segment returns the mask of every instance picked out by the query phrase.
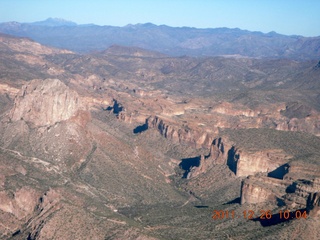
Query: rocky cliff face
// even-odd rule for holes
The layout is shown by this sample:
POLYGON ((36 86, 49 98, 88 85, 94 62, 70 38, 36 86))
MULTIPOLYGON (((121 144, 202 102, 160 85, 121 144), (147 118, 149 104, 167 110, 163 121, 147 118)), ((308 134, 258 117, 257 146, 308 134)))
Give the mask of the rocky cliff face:
POLYGON ((266 183, 260 178, 250 177, 243 181, 241 192, 241 204, 248 203, 257 204, 255 203, 271 202, 275 202, 277 198, 276 194, 274 192, 274 186, 272 189, 269 185, 269 187, 266 186, 266 183))
POLYGON ((233 116, 238 116, 253 117, 257 117, 261 112, 261 110, 257 111, 255 111, 253 110, 240 105, 236 105, 226 102, 221 102, 223 103, 219 104, 215 107, 212 110, 213 113, 218 113, 233 116))
POLYGON ((12 121, 24 120, 24 121, 32 123, 37 126, 49 126, 61 121, 67 120, 76 115, 79 110, 85 110, 85 107, 77 93, 67 87, 64 83, 57 79, 47 79, 45 80, 33 80, 22 88, 15 99, 14 107, 11 113, 11 117, 12 121))
POLYGON ((284 179, 292 180, 303 179, 309 179, 315 177, 320 178, 320 169, 318 165, 316 164, 310 164, 299 161, 293 161, 289 163, 288 164, 288 172, 284 177, 284 179))
POLYGON ((278 178, 282 178, 285 173, 283 168, 285 168, 284 166, 288 161, 292 157, 281 150, 277 149, 271 149, 260 151, 251 151, 235 146, 233 142, 226 137, 220 137, 214 139, 210 147, 210 151, 207 156, 201 155, 200 160, 199 166, 193 167, 188 175, 188 178, 194 177, 209 170, 213 165, 217 164, 228 165, 229 169, 235 174, 239 177, 245 177, 259 173, 263 173, 267 174, 271 172, 275 171, 274 175, 279 175, 278 178))
POLYGON ((310 205, 316 214, 318 214, 318 204, 316 195, 320 190, 319 174, 320 170, 318 164, 309 162, 292 160, 294 157, 283 150, 273 148, 262 150, 252 150, 237 146, 228 137, 225 136, 214 139, 211 145, 209 154, 199 156, 199 164, 191 168, 187 175, 188 180, 197 181, 207 173, 217 165, 227 165, 231 171, 235 173, 237 177, 248 177, 243 180, 241 191, 241 203, 256 204, 262 204, 266 203, 281 206, 285 205, 289 209, 294 209, 305 208, 310 205))
POLYGON ((0 84, 0 93, 3 94, 7 94, 11 97, 15 97, 19 91, 19 89, 12 87, 7 84, 0 84))
POLYGON ((281 150, 270 150, 251 152, 244 151, 238 150, 239 158, 237 162, 236 173, 237 176, 247 176, 252 175, 259 172, 263 172, 267 173, 271 172, 286 163, 290 157, 281 150))
POLYGON ((286 131, 297 131, 311 133, 317 136, 320 136, 320 119, 318 115, 314 115, 316 116, 309 116, 303 119, 293 118, 285 120, 283 120, 280 122, 276 123, 276 128, 277 130, 286 131))
POLYGON ((209 148, 212 142, 213 138, 211 135, 206 132, 189 128, 187 125, 182 127, 177 125, 173 122, 169 120, 166 120, 157 116, 152 116, 147 119, 148 128, 153 128, 158 130, 161 135, 170 140, 176 143, 180 143, 185 144, 192 146, 196 148, 203 147, 209 148))
MULTIPOLYGON (((313 178, 308 180, 304 179, 299 179, 295 180, 286 178, 282 179, 275 179, 270 177, 264 176, 255 175, 247 178, 243 181, 241 192, 241 203, 263 203, 272 201, 275 205, 281 203, 286 205, 287 209, 292 209, 305 208, 307 207, 311 209, 315 208, 316 214, 318 214, 318 193, 320 190, 320 182, 319 178, 313 178)), ((315 167, 319 172, 319 167, 315 166, 315 167)))
MULTIPOLYGON (((211 169, 214 165, 218 164, 223 165, 227 165, 228 159, 228 155, 233 148, 227 140, 223 142, 221 136, 220 138, 216 138, 213 140, 211 145, 209 154, 207 156, 203 155, 200 156, 199 165, 200 166, 195 166, 190 169, 190 171, 187 176, 188 179, 196 177, 203 173, 205 173, 211 169), (229 153, 225 151, 229 149, 229 153)), ((231 169, 230 165, 229 168, 231 169)))

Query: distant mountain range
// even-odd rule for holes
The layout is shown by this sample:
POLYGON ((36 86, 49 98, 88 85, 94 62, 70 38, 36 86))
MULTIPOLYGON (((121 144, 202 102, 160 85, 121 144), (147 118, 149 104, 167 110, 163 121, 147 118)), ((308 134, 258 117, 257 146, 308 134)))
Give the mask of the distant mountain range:
POLYGON ((28 37, 42 44, 70 50, 80 53, 85 53, 105 50, 112 45, 132 46, 160 52, 172 56, 180 56, 184 55, 195 56, 241 56, 259 58, 286 58, 298 60, 309 60, 320 59, 320 37, 289 36, 278 34, 274 32, 267 33, 246 31, 248 30, 224 28, 202 29, 186 27, 171 27, 164 25, 155 25, 151 23, 131 25, 131 24, 123 27, 107 26, 100 26, 92 24, 79 25, 73 22, 55 18, 48 18, 47 20, 38 22, 30 23, 7 22, 0 24, 0 32, 16 36, 28 37))

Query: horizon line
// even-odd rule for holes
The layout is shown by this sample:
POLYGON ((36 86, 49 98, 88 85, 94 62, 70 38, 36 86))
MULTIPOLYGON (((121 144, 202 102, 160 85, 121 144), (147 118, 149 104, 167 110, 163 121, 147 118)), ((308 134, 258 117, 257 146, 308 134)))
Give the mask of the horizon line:
MULTIPOLYGON (((237 30, 246 31, 254 33, 271 34, 275 34, 292 37, 298 37, 313 38, 320 37, 320 35, 316 36, 306 36, 297 34, 293 34, 289 35, 280 33, 275 31, 264 32, 260 30, 253 30, 245 29, 237 27, 204 27, 182 26, 173 26, 165 24, 156 24, 151 22, 139 23, 129 23, 125 25, 101 25, 94 23, 80 23, 80 24, 74 21, 58 17, 49 17, 44 20, 42 20, 31 22, 21 22, 13 20, 11 21, 0 22, 0 24, 12 23, 27 24, 44 23, 49 20, 53 20, 59 22, 59 21, 71 24, 75 24, 73 26, 87 26, 92 25, 102 27, 118 27, 122 28, 127 27, 141 25, 153 25, 159 27, 166 26, 164 27, 177 28, 186 28, 203 30, 216 29, 226 29, 237 30)), ((71 26, 73 25, 69 25, 51 26, 47 25, 47 27, 59 27, 66 26, 73 27, 71 26)), ((41 25, 44 26, 46 25, 41 25)))

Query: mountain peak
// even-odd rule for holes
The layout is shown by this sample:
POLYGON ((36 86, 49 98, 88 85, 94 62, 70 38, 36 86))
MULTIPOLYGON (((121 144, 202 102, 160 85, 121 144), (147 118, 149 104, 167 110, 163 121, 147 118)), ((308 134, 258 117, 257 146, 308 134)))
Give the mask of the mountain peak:
POLYGON ((157 25, 149 22, 147 23, 142 23, 132 24, 128 24, 124 27, 127 28, 134 28, 132 29, 141 28, 151 28, 158 27, 157 25))
POLYGON ((74 22, 70 21, 60 18, 49 18, 43 21, 39 21, 31 23, 32 25, 43 26, 57 27, 58 26, 74 26, 78 25, 74 22))

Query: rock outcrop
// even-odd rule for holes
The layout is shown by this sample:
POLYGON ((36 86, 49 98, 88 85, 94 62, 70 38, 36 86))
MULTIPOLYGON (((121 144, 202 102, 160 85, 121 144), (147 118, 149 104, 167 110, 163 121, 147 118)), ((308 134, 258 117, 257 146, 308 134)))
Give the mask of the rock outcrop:
POLYGON ((288 172, 284 177, 284 179, 292 180, 305 179, 311 179, 315 177, 320 178, 320 168, 318 164, 306 163, 302 161, 293 161, 289 163, 288 164, 288 172))
POLYGON ((38 202, 38 198, 40 197, 40 194, 35 190, 29 187, 22 187, 22 188, 13 193, 2 191, 0 193, 0 210, 4 211, 5 212, 13 214, 17 219, 21 219, 25 217, 29 216, 33 213, 38 202))
POLYGON ((117 115, 121 112, 125 111, 125 110, 124 106, 115 99, 113 99, 112 102, 112 106, 107 107, 106 111, 107 110, 110 111, 116 115, 117 115))
POLYGON ((192 146, 196 148, 204 147, 205 148, 209 148, 212 142, 213 138, 209 133, 203 131, 192 129, 186 125, 180 126, 177 125, 173 122, 169 120, 166 120, 157 116, 152 116, 147 119, 148 128, 153 128, 158 130, 161 135, 168 139, 174 141, 172 142, 184 144, 192 146))
POLYGON ((309 213, 312 217, 319 216, 320 214, 320 192, 316 192, 314 193, 310 193, 307 204, 307 207, 310 213, 309 213))
POLYGON ((287 163, 290 156, 286 154, 281 150, 275 150, 254 151, 256 152, 243 151, 241 150, 237 151, 239 156, 238 157, 236 168, 236 175, 240 177, 245 176, 254 175, 255 173, 262 172, 268 173, 273 171, 283 165, 287 163))
POLYGON ((243 106, 238 106, 231 103, 225 102, 221 102, 223 103, 219 104, 216 106, 211 110, 213 113, 217 113, 226 115, 235 116, 256 117, 262 112, 260 111, 255 111, 251 109, 247 108, 243 106))
POLYGON ((115 99, 112 99, 111 105, 106 108, 106 110, 111 112, 112 113, 120 120, 127 123, 131 123, 132 121, 132 115, 129 113, 127 111, 125 107, 115 99))
POLYGON ((11 97, 16 96, 16 95, 19 91, 19 89, 12 87, 7 84, 0 84, 0 94, 7 94, 11 97))
POLYGON ((34 80, 25 85, 18 94, 15 100, 14 107, 11 113, 11 117, 12 121, 24 120, 24 121, 32 123, 37 126, 49 126, 61 121, 67 120, 76 115, 79 110, 84 110, 86 109, 77 93, 71 89, 58 79, 47 79, 45 80, 34 80))
POLYGON ((291 180, 289 179, 277 179, 265 176, 254 175, 247 178, 243 181, 241 192, 241 204, 247 203, 251 204, 269 202, 273 202, 275 206, 280 204, 281 205, 285 204, 288 209, 295 209, 304 208, 315 209, 316 214, 318 214, 319 206, 320 178, 291 180))
POLYGON ((288 166, 285 165, 291 157, 291 156, 279 149, 273 149, 258 151, 251 151, 244 149, 239 148, 232 143, 228 138, 219 137, 214 139, 210 147, 210 151, 207 156, 201 155, 200 158, 200 162, 199 166, 195 166, 189 171, 188 178, 196 177, 196 176, 209 170, 214 164, 228 165, 229 169, 235 174, 239 177, 245 177, 259 173, 263 173, 266 175, 270 173, 275 177, 281 179, 283 175, 287 173, 288 166))
POLYGON ((269 183, 269 184, 266 183, 263 178, 259 178, 251 176, 243 181, 241 192, 241 204, 248 203, 257 204, 255 203, 270 202, 275 202, 277 198, 277 196, 274 189, 275 186, 269 183))
POLYGON ((320 136, 320 117, 317 115, 313 116, 309 116, 301 119, 296 118, 292 118, 287 120, 283 120, 276 123, 276 130, 287 131, 291 131, 304 132, 311 133, 317 136, 320 136))
POLYGON ((292 181, 290 186, 286 189, 287 193, 283 196, 283 199, 285 203, 288 208, 305 208, 311 205, 316 205, 317 203, 316 198, 315 200, 314 195, 318 192, 320 192, 320 180, 319 178, 316 178, 312 179, 301 179, 293 181, 292 181))
POLYGON ((219 164, 224 165, 222 164, 227 164, 227 161, 228 153, 225 152, 225 148, 229 149, 228 142, 224 143, 221 137, 219 138, 214 139, 211 145, 209 154, 207 156, 203 155, 200 156, 199 165, 200 166, 195 166, 191 168, 187 176, 188 179, 196 177, 203 173, 204 173, 211 169, 215 164, 219 164))

